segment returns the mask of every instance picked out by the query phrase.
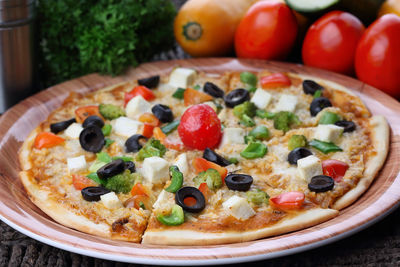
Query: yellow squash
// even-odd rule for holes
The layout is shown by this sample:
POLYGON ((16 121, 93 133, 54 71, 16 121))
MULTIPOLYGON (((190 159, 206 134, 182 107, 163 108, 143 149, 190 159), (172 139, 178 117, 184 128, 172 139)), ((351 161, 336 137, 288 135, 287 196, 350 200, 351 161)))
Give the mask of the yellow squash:
POLYGON ((378 15, 379 17, 384 15, 386 14, 393 13, 399 16, 400 16, 400 0, 386 0, 382 5, 378 13, 378 15))
POLYGON ((259 0, 189 0, 183 5, 175 19, 174 26, 174 32, 176 40, 187 53, 195 57, 218 56, 226 55, 233 51, 234 37, 236 29, 241 19, 252 4, 259 0))

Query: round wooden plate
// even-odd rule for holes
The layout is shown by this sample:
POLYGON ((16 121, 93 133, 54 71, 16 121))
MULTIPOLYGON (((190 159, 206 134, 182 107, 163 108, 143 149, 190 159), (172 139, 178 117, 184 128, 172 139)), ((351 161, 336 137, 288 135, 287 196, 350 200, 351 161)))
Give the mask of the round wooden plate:
POLYGON ((293 64, 252 60, 241 60, 225 58, 203 58, 197 59, 166 61, 144 64, 129 71, 125 76, 111 77, 92 74, 54 86, 27 99, 7 111, 0 119, 0 218, 14 228, 35 239, 56 247, 85 255, 112 260, 148 264, 187 265, 233 263, 271 258, 310 249, 333 241, 365 228, 397 207, 400 199, 400 123, 400 103, 378 90, 346 76, 293 64), (176 66, 184 66, 211 73, 219 73, 229 70, 244 71, 242 70, 256 71, 263 70, 291 72, 318 77, 338 83, 350 89, 361 98, 373 114, 385 115, 391 127, 390 152, 383 168, 368 191, 355 203, 341 212, 339 216, 326 222, 300 231, 255 241, 225 245, 181 247, 145 245, 111 240, 86 234, 63 226, 53 221, 29 200, 18 177, 19 167, 17 154, 22 143, 29 133, 55 109, 60 106, 71 91, 88 92, 125 80, 141 78, 156 74, 167 74, 176 66))

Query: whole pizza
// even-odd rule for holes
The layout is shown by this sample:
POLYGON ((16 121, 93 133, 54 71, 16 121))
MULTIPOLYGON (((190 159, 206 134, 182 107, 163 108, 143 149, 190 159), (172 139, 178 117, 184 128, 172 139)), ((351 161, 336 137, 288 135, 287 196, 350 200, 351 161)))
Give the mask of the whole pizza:
POLYGON ((147 77, 122 83, 87 94, 71 93, 64 103, 33 131, 25 141, 19 153, 22 169, 20 177, 30 199, 42 210, 56 221, 66 226, 91 234, 109 238, 149 244, 184 245, 200 245, 242 242, 290 232, 321 223, 338 215, 340 210, 351 204, 367 189, 382 166, 388 153, 389 131, 385 117, 372 116, 360 99, 348 89, 326 80, 289 73, 227 71, 222 74, 207 73, 177 66, 168 75, 147 77))

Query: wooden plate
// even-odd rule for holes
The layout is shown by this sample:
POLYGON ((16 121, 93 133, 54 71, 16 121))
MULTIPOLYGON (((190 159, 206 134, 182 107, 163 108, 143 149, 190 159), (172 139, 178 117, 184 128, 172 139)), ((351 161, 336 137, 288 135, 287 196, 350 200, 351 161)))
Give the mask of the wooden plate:
POLYGON ((3 115, 0 120, 0 218, 11 226, 29 236, 50 245, 77 253, 100 258, 137 263, 152 264, 184 265, 234 263, 276 257, 305 250, 331 242, 360 230, 376 221, 398 206, 400 198, 400 181, 399 177, 400 161, 400 103, 378 90, 351 78, 329 72, 292 64, 251 60, 242 60, 223 58, 203 58, 197 59, 166 61, 145 64, 129 71, 126 75, 114 78, 92 74, 54 86, 27 99, 12 108, 3 115), (386 163, 370 188, 357 202, 341 212, 339 216, 327 222, 296 232, 256 241, 226 245, 181 247, 145 245, 110 240, 83 233, 63 226, 55 222, 34 205, 27 196, 18 177, 19 170, 17 153, 23 141, 40 122, 46 119, 50 112, 60 106, 71 91, 87 92, 125 80, 141 78, 155 74, 165 74, 178 65, 213 73, 217 73, 229 70, 246 70, 255 71, 266 69, 273 71, 286 71, 313 76, 332 81, 345 86, 361 97, 373 114, 380 114, 386 117, 391 127, 390 151, 386 163))

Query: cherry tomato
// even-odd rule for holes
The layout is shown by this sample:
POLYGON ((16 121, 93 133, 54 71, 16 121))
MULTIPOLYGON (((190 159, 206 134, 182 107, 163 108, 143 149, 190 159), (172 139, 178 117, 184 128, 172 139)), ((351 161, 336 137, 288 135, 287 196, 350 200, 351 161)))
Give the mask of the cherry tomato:
POLYGON ((211 169, 209 168, 214 169, 218 171, 221 177, 223 182, 224 182, 224 178, 226 177, 227 173, 227 169, 217 164, 206 160, 207 159, 201 158, 196 158, 193 160, 193 164, 197 174, 198 173, 211 169))
POLYGON ((291 81, 285 74, 281 73, 275 73, 270 75, 262 77, 261 78, 260 80, 262 88, 269 89, 269 88, 286 87, 291 85, 291 81))
POLYGON ((355 65, 357 77, 362 81, 378 88, 392 96, 400 99, 400 17, 393 14, 387 14, 378 19, 368 27, 361 39, 357 48, 355 58, 355 65))
POLYGON ((332 177, 336 182, 340 182, 344 176, 346 172, 349 167, 349 165, 344 162, 338 160, 331 159, 322 161, 323 174, 332 177))
POLYGON ((207 184, 208 183, 201 183, 199 187, 199 191, 203 194, 206 200, 206 202, 211 194, 211 192, 207 184))
POLYGON ((129 92, 125 93, 125 101, 124 99, 125 107, 129 101, 136 96, 141 95, 145 100, 150 101, 156 98, 155 97, 154 93, 151 90, 144 86, 136 86, 129 92))
POLYGON ((332 11, 319 18, 309 29, 304 40, 302 50, 302 56, 304 64, 307 65, 321 68, 345 74, 352 74, 354 71, 354 56, 357 45, 364 31, 364 27, 360 20, 350 13, 339 11, 332 11))
POLYGON ((131 190, 131 194, 132 196, 139 195, 143 195, 148 196, 146 188, 140 183, 138 183, 134 185, 131 190))
POLYGON ((166 148, 182 151, 184 150, 184 144, 182 143, 178 140, 171 140, 167 137, 165 133, 163 133, 161 129, 159 127, 155 127, 153 130, 153 136, 163 144, 166 148))
POLYGON ((65 139, 54 134, 49 132, 40 132, 36 137, 34 142, 34 146, 36 149, 49 148, 56 146, 64 142, 66 140, 65 139))
POLYGON ((305 197, 304 193, 295 191, 291 191, 293 192, 289 192, 283 193, 275 197, 269 199, 271 205, 281 209, 297 209, 301 207, 304 201, 305 197))
POLYGON ((146 137, 147 138, 151 138, 153 135, 153 133, 155 126, 148 124, 144 124, 143 127, 142 135, 146 137))
POLYGON ((195 104, 199 104, 205 102, 210 101, 214 98, 211 95, 201 92, 191 88, 187 88, 184 93, 184 105, 187 106, 193 105, 195 104))
POLYGON ((282 2, 270 1, 261 1, 252 5, 245 15, 242 19, 236 31, 235 38, 235 48, 237 56, 243 58, 272 59, 284 59, 290 51, 295 41, 298 29, 296 18, 288 6, 282 2))
POLYGON ((208 147, 208 148, 212 148, 216 147, 219 143, 222 135, 221 128, 221 123, 215 111, 209 106, 205 104, 198 104, 190 107, 185 111, 181 118, 180 123, 178 127, 178 133, 184 145, 192 149, 196 149, 203 150, 208 147))
POLYGON ((83 122, 86 118, 90 116, 95 115, 103 119, 104 121, 104 119, 100 113, 99 111, 99 107, 95 105, 91 105, 87 106, 84 106, 76 109, 75 111, 76 119, 78 123, 83 123, 83 122))
POLYGON ((141 115, 138 120, 141 122, 154 126, 159 126, 161 124, 157 117, 151 113, 147 113, 147 112, 141 115))
POLYGON ((84 188, 91 186, 96 186, 95 182, 85 176, 76 174, 72 174, 72 179, 74 188, 77 190, 81 190, 84 188))

